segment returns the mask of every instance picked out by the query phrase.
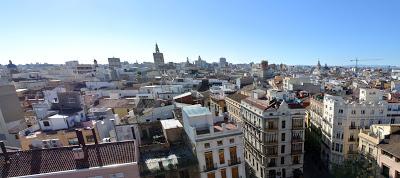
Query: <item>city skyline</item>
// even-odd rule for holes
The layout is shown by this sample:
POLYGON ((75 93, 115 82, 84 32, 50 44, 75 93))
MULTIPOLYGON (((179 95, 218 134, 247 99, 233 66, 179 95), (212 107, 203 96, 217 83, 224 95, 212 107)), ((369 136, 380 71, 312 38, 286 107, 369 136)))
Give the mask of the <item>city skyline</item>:
POLYGON ((60 64, 70 60, 78 60, 82 63, 91 63, 95 58, 101 63, 107 63, 107 58, 114 56, 129 62, 152 62, 155 42, 159 44, 160 51, 164 53, 165 62, 184 62, 188 56, 191 61, 197 60, 198 55, 209 62, 217 62, 220 57, 226 57, 229 62, 236 63, 258 62, 264 59, 274 63, 313 65, 320 59, 322 64, 335 65, 354 65, 349 60, 357 58, 363 59, 379 58, 384 60, 367 62, 372 65, 382 64, 397 65, 399 46, 395 44, 400 38, 398 24, 391 20, 400 17, 400 12, 395 10, 400 4, 395 1, 378 2, 370 1, 346 1, 324 2, 311 1, 299 3, 286 1, 274 2, 256 2, 252 3, 223 1, 217 2, 208 1, 196 2, 165 1, 145 2, 118 1, 113 3, 105 1, 17 1, 2 1, 0 8, 0 20, 4 26, 0 31, 1 36, 0 49, 0 63, 4 65, 10 60, 17 64, 43 62, 60 64))

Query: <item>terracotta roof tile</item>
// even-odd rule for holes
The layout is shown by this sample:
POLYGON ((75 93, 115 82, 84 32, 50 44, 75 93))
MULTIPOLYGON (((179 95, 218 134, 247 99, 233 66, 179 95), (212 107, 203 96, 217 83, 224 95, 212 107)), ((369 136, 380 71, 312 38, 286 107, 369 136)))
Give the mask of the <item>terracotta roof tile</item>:
POLYGON ((34 174, 38 174, 71 170, 82 168, 82 165, 88 165, 85 167, 96 167, 101 166, 101 162, 105 166, 107 165, 136 162, 135 153, 135 145, 134 141, 126 141, 124 142, 116 142, 94 145, 86 145, 82 150, 87 150, 88 156, 87 161, 78 161, 74 159, 73 148, 78 148, 78 146, 47 149, 36 150, 20 151, 7 153, 9 158, 9 163, 6 162, 6 155, 2 153, 0 155, 0 163, 1 177, 12 177, 29 175, 34 174), (99 155, 96 154, 96 147, 99 151, 99 155))

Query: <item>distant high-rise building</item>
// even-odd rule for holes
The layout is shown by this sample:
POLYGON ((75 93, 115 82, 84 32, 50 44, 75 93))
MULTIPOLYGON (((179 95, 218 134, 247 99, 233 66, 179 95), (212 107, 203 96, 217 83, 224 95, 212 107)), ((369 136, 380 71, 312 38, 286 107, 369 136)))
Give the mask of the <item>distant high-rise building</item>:
POLYGON ((121 68, 121 65, 120 58, 111 57, 113 58, 108 58, 109 68, 113 69, 117 68, 121 68))
POLYGON ((219 66, 222 67, 226 67, 228 64, 226 58, 222 57, 219 59, 219 66))
POLYGON ((156 67, 160 67, 160 66, 164 65, 164 60, 163 53, 160 52, 159 48, 157 43, 156 42, 155 53, 153 53, 154 63, 156 67))

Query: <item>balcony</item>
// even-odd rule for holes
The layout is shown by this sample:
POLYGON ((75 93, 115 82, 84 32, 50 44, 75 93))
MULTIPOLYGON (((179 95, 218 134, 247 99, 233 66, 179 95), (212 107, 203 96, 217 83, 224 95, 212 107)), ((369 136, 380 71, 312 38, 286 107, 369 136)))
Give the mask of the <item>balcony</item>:
POLYGON ((356 150, 348 150, 348 154, 358 154, 358 151, 356 150))
POLYGON ((203 172, 207 172, 212 171, 217 169, 217 165, 215 162, 214 164, 208 165, 204 165, 203 168, 203 172))
POLYGON ((355 142, 357 140, 355 138, 351 137, 347 140, 350 142, 355 142))
POLYGON ((228 165, 231 166, 241 164, 241 162, 240 158, 234 158, 236 159, 228 160, 228 165))
POLYGON ((300 130, 304 129, 303 125, 292 125, 292 130, 300 130))
POLYGON ((300 137, 292 137, 292 143, 295 142, 303 142, 303 139, 300 137))
POLYGON ((292 155, 296 155, 301 154, 304 152, 301 150, 292 150, 291 153, 292 155))
POLYGON ((267 165, 267 167, 276 167, 277 166, 276 162, 269 162, 267 165))
POLYGON ((300 164, 300 161, 297 159, 293 159, 292 163, 293 161, 293 164, 300 164))
POLYGON ((270 156, 274 156, 278 155, 278 150, 277 152, 278 148, 279 147, 275 146, 270 147, 272 146, 266 148, 266 155, 270 156))
POLYGON ((278 129, 278 127, 274 127, 276 126, 272 127, 268 127, 264 130, 269 131, 277 131, 278 129))
POLYGON ((267 141, 264 143, 269 144, 277 144, 278 143, 277 139, 273 139, 269 140, 265 140, 267 141))
POLYGON ((349 129, 353 130, 358 128, 354 125, 351 125, 350 124, 349 129))

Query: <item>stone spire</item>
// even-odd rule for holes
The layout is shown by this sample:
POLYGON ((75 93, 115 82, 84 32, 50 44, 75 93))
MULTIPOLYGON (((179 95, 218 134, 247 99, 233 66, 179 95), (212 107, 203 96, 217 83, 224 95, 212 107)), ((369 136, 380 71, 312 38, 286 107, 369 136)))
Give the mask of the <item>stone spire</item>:
POLYGON ((157 43, 156 42, 155 49, 156 53, 160 53, 159 48, 157 43))
POLYGON ((318 58, 317 69, 321 69, 321 67, 320 60, 318 58))

